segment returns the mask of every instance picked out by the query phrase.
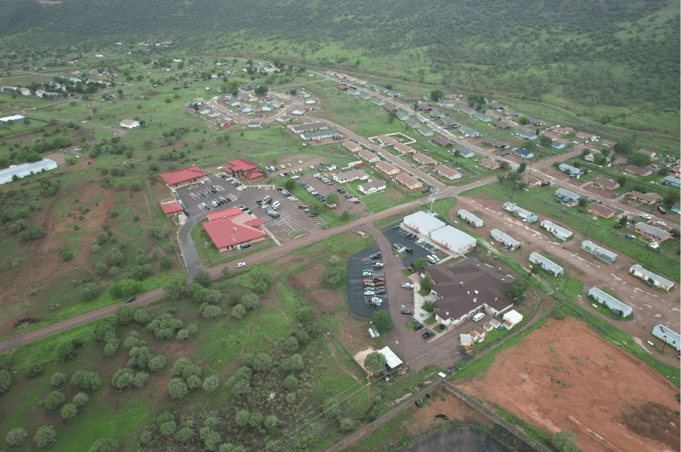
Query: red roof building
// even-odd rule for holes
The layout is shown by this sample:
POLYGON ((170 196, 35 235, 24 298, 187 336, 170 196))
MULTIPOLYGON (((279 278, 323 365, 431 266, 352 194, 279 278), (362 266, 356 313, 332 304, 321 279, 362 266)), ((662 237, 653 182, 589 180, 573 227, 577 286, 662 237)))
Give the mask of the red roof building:
POLYGON ((196 166, 189 167, 168 172, 159 175, 167 185, 174 187, 190 182, 193 182, 206 176, 206 173, 196 166))
POLYGON ((165 203, 167 204, 161 204, 162 211, 163 211, 166 216, 170 216, 174 214, 183 210, 179 202, 175 201, 176 202, 165 203))
POLYGON ((266 175, 260 171, 252 171, 248 173, 244 176, 244 177, 249 180, 257 179, 258 178, 263 177, 266 175))
POLYGON ((262 229, 264 222, 262 218, 253 218, 252 215, 242 212, 240 208, 236 207, 229 209, 208 213, 208 222, 201 224, 219 251, 226 251, 246 242, 257 242, 265 239, 267 235, 262 229))
POLYGON ((239 178, 243 177, 250 180, 265 176, 263 175, 265 174, 258 170, 258 166, 255 164, 245 159, 240 158, 240 159, 233 160, 228 162, 230 166, 224 168, 224 171, 228 174, 230 174, 234 177, 239 178))

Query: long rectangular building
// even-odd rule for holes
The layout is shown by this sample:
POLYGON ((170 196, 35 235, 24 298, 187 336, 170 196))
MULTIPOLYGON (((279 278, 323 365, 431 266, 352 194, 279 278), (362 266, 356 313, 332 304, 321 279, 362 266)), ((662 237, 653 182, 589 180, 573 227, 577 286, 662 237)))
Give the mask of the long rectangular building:
POLYGON ((527 221, 528 223, 532 224, 538 221, 539 217, 531 212, 516 205, 510 202, 503 203, 503 209, 510 212, 515 216, 522 219, 523 221, 527 221))
POLYGON ((291 131, 298 134, 302 133, 309 132, 326 129, 330 126, 323 122, 313 122, 315 123, 310 123, 295 125, 291 125, 291 131))
POLYGON ((539 264, 544 270, 553 275, 557 276, 563 273, 564 269, 559 265, 555 263, 538 253, 534 252, 529 255, 529 261, 535 264, 539 264))
POLYGON ((656 288, 666 291, 670 291, 673 287, 674 283, 660 276, 645 269, 641 266, 638 263, 630 267, 629 273, 645 281, 650 285, 656 288))
POLYGON ((477 243, 475 238, 451 226, 448 225, 432 232, 430 235, 431 240, 438 245, 448 249, 457 254, 462 255, 474 249, 477 243))
POLYGON ((304 141, 318 140, 336 137, 341 135, 336 129, 325 129, 323 130, 318 130, 310 132, 301 133, 300 136, 304 141))
POLYGON ((458 216, 469 224, 475 227, 480 227, 484 226, 484 221, 479 218, 471 213, 461 208, 457 213, 458 216))
POLYGON ((490 233, 492 237, 500 243, 504 244, 506 248, 510 250, 514 250, 519 247, 520 243, 508 235, 501 231, 497 229, 493 229, 490 233))
POLYGON ((560 226, 559 226, 548 220, 541 221, 541 226, 545 229, 553 234, 557 239, 564 241, 572 236, 572 232, 560 226))
POLYGON ((404 218, 404 224, 407 228, 429 237, 432 232, 445 226, 447 224, 423 211, 419 211, 404 218))
POLYGON ((612 311, 619 314, 622 317, 627 317, 633 312, 632 308, 628 305, 622 302, 616 298, 596 287, 592 287, 587 294, 600 304, 604 304, 606 306, 612 311))
POLYGON ((678 333, 665 326, 661 324, 658 324, 653 327, 652 334, 657 337, 661 339, 678 350, 680 350, 681 342, 680 337, 678 333))
POLYGON ((612 265, 616 260, 619 255, 615 253, 595 244, 589 240, 585 240, 581 242, 580 248, 584 250, 595 256, 602 261, 612 265))

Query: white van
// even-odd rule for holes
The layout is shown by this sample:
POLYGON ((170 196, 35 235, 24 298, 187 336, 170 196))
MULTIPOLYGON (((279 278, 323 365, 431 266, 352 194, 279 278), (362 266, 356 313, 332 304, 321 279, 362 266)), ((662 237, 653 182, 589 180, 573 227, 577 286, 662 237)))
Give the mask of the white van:
POLYGON ((436 257, 432 255, 427 255, 426 258, 431 264, 435 264, 437 262, 437 258, 436 257))
POLYGON ((278 209, 280 207, 280 203, 279 201, 275 201, 272 205, 271 207, 274 209, 278 209))
POLYGON ((485 314, 481 312, 476 314, 473 317, 473 321, 478 322, 484 318, 485 316, 485 314))

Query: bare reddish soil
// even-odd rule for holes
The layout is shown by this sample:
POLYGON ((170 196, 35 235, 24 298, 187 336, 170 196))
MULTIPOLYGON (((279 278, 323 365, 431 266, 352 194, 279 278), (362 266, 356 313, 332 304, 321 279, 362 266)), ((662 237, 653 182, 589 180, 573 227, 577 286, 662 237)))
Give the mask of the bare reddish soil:
POLYGON ((303 273, 292 275, 289 279, 290 286, 295 290, 300 290, 307 291, 315 287, 318 287, 322 285, 322 277, 323 271, 327 268, 322 264, 315 264, 306 269, 303 273))
POLYGON ((515 346, 499 354, 486 375, 461 383, 464 390, 501 407, 552 433, 564 429, 575 432, 582 452, 613 450, 634 452, 679 450, 679 415, 670 418, 669 413, 679 408, 676 399, 678 389, 663 377, 627 353, 606 341, 588 329, 586 325, 571 318, 564 321, 550 320, 541 328, 533 332, 515 346), (640 415, 640 421, 634 420, 635 415, 640 415))

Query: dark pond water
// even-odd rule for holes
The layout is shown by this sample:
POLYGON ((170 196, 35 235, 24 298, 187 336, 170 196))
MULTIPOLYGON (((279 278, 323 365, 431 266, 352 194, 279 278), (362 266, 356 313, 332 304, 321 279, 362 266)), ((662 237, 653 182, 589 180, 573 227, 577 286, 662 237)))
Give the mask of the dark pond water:
POLYGON ((467 427, 460 427, 462 428, 451 429, 435 433, 408 446, 400 450, 402 452, 509 452, 509 450, 501 446, 485 433, 475 429, 467 427))

